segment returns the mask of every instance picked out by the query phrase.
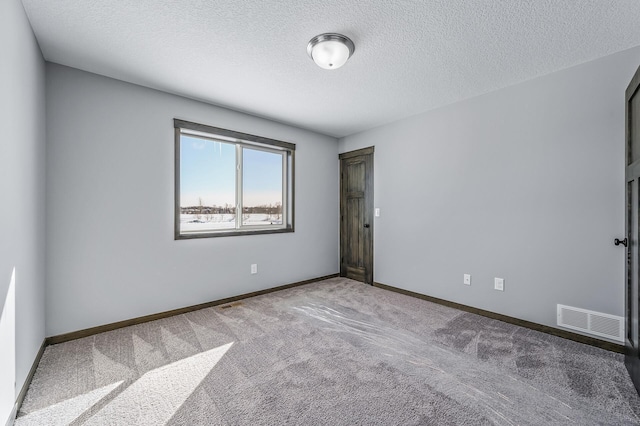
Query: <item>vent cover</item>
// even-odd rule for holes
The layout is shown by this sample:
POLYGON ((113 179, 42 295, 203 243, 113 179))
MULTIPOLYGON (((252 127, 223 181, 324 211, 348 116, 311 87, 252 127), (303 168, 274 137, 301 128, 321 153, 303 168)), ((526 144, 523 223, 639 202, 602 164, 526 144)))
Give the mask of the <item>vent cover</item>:
POLYGON ((557 304, 557 324, 562 327, 576 330, 599 337, 603 337, 624 343, 624 328, 623 330, 624 321, 623 317, 616 316, 578 308, 557 304))

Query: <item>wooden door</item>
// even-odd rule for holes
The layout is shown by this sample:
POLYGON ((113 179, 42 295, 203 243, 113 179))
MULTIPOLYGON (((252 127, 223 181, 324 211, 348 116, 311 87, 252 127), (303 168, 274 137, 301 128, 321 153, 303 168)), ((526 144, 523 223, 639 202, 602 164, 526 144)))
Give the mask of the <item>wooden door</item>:
POLYGON ((640 173, 640 94, 638 89, 640 84, 640 67, 626 90, 626 193, 625 226, 626 238, 621 241, 616 239, 614 244, 626 246, 627 261, 626 270, 625 314, 626 326, 626 348, 625 363, 636 388, 640 393, 640 370, 639 331, 640 303, 639 273, 640 269, 639 248, 639 243, 640 173))
POLYGON ((340 205, 341 213, 340 252, 341 258, 339 275, 373 285, 373 147, 355 151, 340 154, 341 170, 341 190, 340 205))

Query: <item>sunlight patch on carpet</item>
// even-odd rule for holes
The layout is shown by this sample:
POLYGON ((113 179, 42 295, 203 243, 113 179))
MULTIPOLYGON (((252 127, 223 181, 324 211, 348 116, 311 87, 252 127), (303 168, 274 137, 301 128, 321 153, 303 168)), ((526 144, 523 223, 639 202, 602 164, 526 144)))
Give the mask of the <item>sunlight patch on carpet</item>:
POLYGON ((147 372, 117 396, 101 410, 89 419, 85 424, 89 425, 116 424, 127 424, 148 425, 166 424, 234 343, 233 342, 147 372))
POLYGON ((65 425, 69 424, 123 383, 123 380, 112 384, 107 385, 89 392, 49 406, 34 412, 17 418, 15 422, 15 426, 65 425))

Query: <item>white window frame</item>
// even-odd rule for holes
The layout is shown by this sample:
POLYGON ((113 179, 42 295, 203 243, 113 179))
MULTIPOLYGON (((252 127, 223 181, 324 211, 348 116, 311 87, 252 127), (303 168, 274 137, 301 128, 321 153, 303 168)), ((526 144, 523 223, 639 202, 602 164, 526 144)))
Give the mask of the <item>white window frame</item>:
POLYGON ((288 232, 294 232, 294 164, 295 144, 215 127, 182 120, 174 119, 175 137, 175 226, 174 235, 176 240, 185 239, 279 233, 288 232), (235 146, 236 158, 236 172, 235 179, 236 201, 235 228, 197 231, 181 231, 180 222, 181 213, 180 198, 180 152, 182 135, 228 144, 235 146), (244 148, 262 151, 282 155, 282 225, 253 225, 243 224, 243 163, 242 159, 244 148))

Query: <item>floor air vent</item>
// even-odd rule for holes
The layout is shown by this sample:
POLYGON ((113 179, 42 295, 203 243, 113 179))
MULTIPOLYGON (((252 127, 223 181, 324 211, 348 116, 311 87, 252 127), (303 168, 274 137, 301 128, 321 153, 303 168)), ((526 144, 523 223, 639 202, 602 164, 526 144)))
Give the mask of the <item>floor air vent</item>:
POLYGON ((624 342, 623 317, 616 316, 578 308, 557 304, 557 324, 562 327, 581 331, 595 336, 608 338, 620 342, 624 342))
POLYGON ((227 309, 243 305, 243 303, 241 302, 236 302, 234 303, 229 304, 221 306, 219 307, 222 309, 227 309))

